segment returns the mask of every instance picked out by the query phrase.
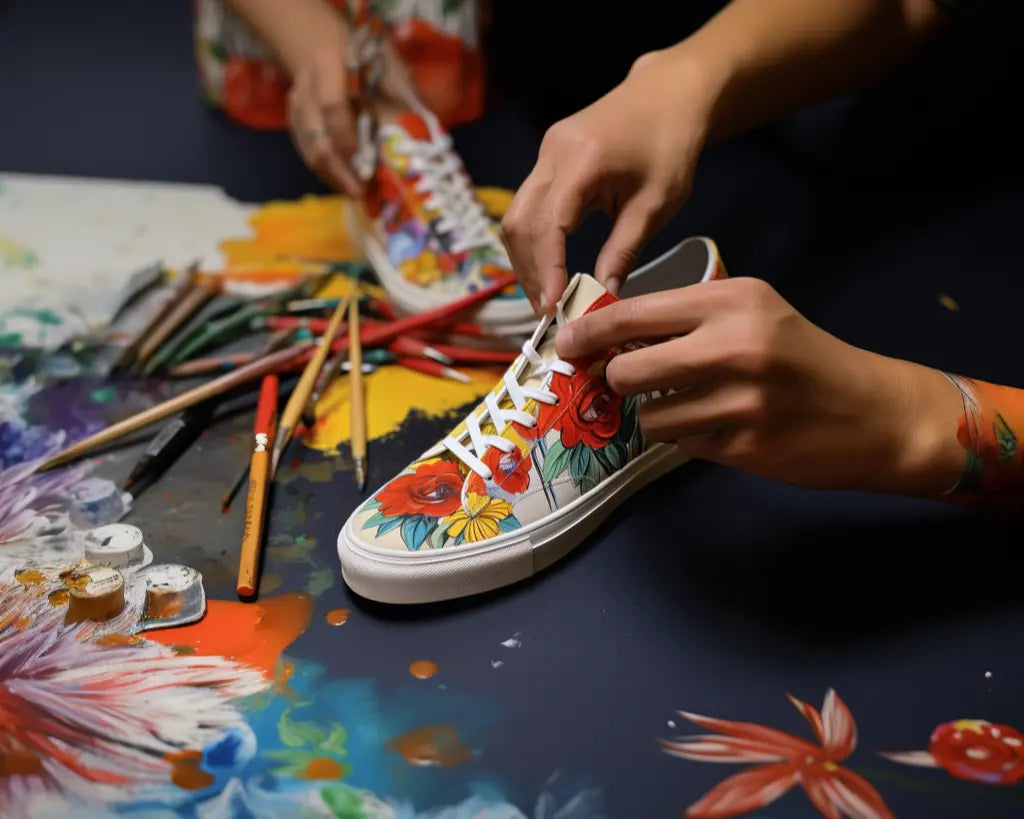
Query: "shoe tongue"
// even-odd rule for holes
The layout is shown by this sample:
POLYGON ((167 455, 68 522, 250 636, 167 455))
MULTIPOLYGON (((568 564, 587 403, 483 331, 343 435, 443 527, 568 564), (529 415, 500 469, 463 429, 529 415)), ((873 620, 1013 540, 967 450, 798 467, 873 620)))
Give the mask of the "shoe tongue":
MULTIPOLYGON (((536 340, 536 348, 543 361, 549 362, 558 358, 555 342, 556 335, 559 327, 578 318, 587 313, 605 306, 618 300, 606 288, 590 275, 579 273, 571 280, 557 306, 556 315, 540 339, 536 340)), ((521 379, 519 383, 529 386, 538 386, 542 379, 535 377, 521 379)), ((527 365, 527 372, 532 368, 527 365)))

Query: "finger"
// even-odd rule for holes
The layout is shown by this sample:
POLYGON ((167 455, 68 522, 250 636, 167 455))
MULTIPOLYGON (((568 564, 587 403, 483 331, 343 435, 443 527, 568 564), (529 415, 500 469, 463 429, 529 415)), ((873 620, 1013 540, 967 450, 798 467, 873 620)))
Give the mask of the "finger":
POLYGON ((686 391, 647 401, 641 405, 639 416, 641 429, 648 440, 658 442, 684 441, 695 436, 723 436, 734 432, 741 427, 754 425, 759 417, 760 407, 759 393, 756 387, 738 383, 705 382, 686 391))
POLYGON ((543 201, 550 183, 550 177, 546 168, 538 164, 516 192, 501 222, 501 236, 513 268, 525 293, 538 317, 543 315, 540 304, 541 286, 534 263, 529 227, 529 214, 534 213, 543 201))
POLYGON ((349 163, 358 148, 358 139, 356 123, 348 93, 346 65, 335 55, 319 55, 317 59, 317 70, 310 90, 331 148, 321 162, 330 168, 329 173, 336 181, 336 186, 351 196, 362 196, 363 186, 349 163))
POLYGON ((319 109, 308 92, 309 85, 303 84, 293 89, 291 100, 292 110, 291 118, 293 139, 305 163, 329 186, 357 197, 361 188, 351 168, 336 154, 319 109))
POLYGON ((688 335, 617 355, 607 364, 605 378, 614 391, 621 395, 636 395, 652 393, 665 393, 691 388, 695 385, 717 379, 724 374, 711 336, 701 328, 688 335))
POLYGON ((616 302, 573 320, 559 330, 557 338, 557 352, 563 358, 581 358, 632 342, 659 340, 692 332, 704 321, 720 297, 719 281, 647 294, 616 302))
POLYGON ((600 251, 595 267, 595 278, 611 292, 617 294, 622 282, 635 266, 643 244, 655 229, 659 210, 641 196, 635 196, 628 201, 615 218, 611 233, 600 251))
POLYGON ((539 282, 541 311, 546 315, 551 315, 568 282, 568 273, 566 263, 566 241, 568 236, 578 225, 587 209, 585 182, 574 170, 556 176, 538 212, 531 221, 529 229, 535 274, 539 282))

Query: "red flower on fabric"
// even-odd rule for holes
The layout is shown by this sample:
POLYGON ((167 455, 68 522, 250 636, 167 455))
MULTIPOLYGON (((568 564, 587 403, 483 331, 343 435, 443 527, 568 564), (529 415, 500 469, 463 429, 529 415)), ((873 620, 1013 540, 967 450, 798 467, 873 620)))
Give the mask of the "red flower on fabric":
POLYGON ((956 778, 994 785, 1015 785, 1024 780, 1024 734, 1011 727, 980 720, 958 720, 940 725, 932 732, 928 751, 895 752, 882 754, 892 761, 923 767, 941 767, 956 778))
POLYGON ((538 416, 540 430, 559 429, 562 446, 571 448, 580 442, 591 448, 601 449, 618 433, 622 420, 622 396, 614 392, 603 379, 592 376, 578 366, 575 374, 571 377, 556 375, 551 383, 551 390, 558 398, 558 404, 541 404, 538 416))
POLYGON ((421 463, 413 473, 398 476, 383 487, 375 496, 380 505, 377 512, 386 516, 415 515, 420 514, 438 517, 447 516, 459 508, 464 477, 455 462, 444 460, 421 463))
POLYGON ((685 816, 695 819, 719 819, 736 816, 762 808, 778 799, 798 784, 825 819, 892 819, 892 815, 879 794, 866 780, 838 764, 852 753, 856 745, 857 731, 851 712, 831 688, 826 694, 822 712, 790 696, 791 701, 811 725, 820 746, 781 731, 755 724, 736 722, 683 713, 687 719, 717 734, 690 736, 661 743, 667 753, 686 759, 722 763, 763 763, 752 769, 727 778, 687 809, 685 816))
MULTIPOLYGON (((520 494, 528 488, 530 481, 530 471, 532 467, 532 459, 528 453, 523 453, 517 448, 508 453, 503 452, 495 447, 490 447, 481 458, 482 462, 490 468, 493 474, 493 483, 509 494, 520 494)), ((469 478, 469 491, 479 495, 487 494, 484 479, 473 472, 469 478)))

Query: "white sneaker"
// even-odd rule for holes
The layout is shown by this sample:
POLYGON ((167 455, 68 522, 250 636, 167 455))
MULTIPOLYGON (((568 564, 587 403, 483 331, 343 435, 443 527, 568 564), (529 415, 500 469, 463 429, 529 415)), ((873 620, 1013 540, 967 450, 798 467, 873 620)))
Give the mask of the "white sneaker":
MULTIPOLYGON (((617 300, 589 275, 579 273, 569 282, 554 319, 543 319, 495 389, 451 433, 384 486, 353 513, 338 536, 338 548, 344 580, 357 594, 381 602, 411 604, 462 597, 514 583, 546 568, 576 547, 623 501, 643 486, 684 462, 675 445, 646 442, 639 425, 639 405, 649 396, 622 396, 612 391, 603 377, 607 361, 620 350, 586 361, 564 361, 557 358, 554 340, 556 327, 617 300)), ((714 242, 694 237, 631 275, 621 290, 624 297, 726 276, 714 242)))
MULTIPOLYGON (((512 269, 496 223, 484 209, 448 135, 431 113, 410 111, 379 127, 376 168, 368 180, 366 196, 346 207, 350 230, 397 310, 405 314, 415 314, 454 302, 509 275, 512 269)), ((520 286, 514 283, 475 312, 473 320, 495 335, 526 335, 536 327, 536 317, 520 286)))

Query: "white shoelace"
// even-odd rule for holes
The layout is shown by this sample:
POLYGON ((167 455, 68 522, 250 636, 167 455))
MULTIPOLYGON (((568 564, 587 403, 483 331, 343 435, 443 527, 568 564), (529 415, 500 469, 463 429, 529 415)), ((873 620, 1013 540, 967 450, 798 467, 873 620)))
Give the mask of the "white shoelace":
MULTIPOLYGON (((528 399, 551 406, 558 403, 558 396, 549 390, 520 385, 516 368, 510 368, 504 377, 505 392, 513 405, 512 409, 500 407, 499 397, 490 392, 485 399, 485 410, 478 416, 472 412, 466 419, 466 428, 470 440, 468 447, 450 435, 442 441, 442 446, 451 452, 485 481, 493 479, 493 472, 481 459, 489 447, 494 447, 507 455, 515 449, 515 443, 500 436, 507 425, 514 422, 528 428, 536 427, 537 418, 524 410, 528 399), (495 426, 496 434, 485 435, 481 429, 481 423, 488 420, 495 426)), ((549 373, 557 373, 570 377, 576 372, 572 364, 558 359, 545 363, 528 339, 522 346, 523 355, 532 368, 525 378, 541 377, 549 373)))
POLYGON ((504 254, 504 250, 481 203, 475 198, 472 183, 463 171, 462 162, 454 151, 451 136, 442 132, 433 133, 430 140, 412 140, 401 128, 385 126, 381 130, 382 136, 399 136, 393 149, 409 158, 411 170, 420 176, 415 188, 417 192, 427 195, 425 206, 441 215, 436 228, 441 232, 454 234, 455 238, 451 250, 457 253, 476 248, 490 248, 504 254))

